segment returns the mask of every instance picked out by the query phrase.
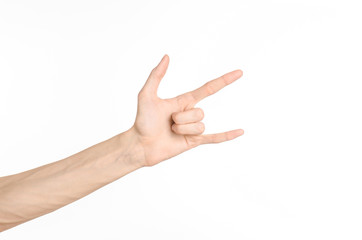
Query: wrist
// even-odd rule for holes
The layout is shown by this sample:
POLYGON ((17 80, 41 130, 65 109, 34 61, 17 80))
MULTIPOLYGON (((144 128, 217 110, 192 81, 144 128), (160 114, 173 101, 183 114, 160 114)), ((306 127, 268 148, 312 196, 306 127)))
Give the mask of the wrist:
POLYGON ((117 135, 117 145, 119 146, 120 152, 119 156, 116 161, 120 161, 134 168, 140 168, 145 166, 145 160, 144 149, 134 128, 135 127, 131 127, 130 129, 117 135))

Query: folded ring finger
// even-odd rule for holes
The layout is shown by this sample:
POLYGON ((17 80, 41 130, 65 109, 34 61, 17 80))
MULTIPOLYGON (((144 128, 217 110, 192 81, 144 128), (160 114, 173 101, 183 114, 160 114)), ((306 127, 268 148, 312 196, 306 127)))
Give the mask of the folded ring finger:
POLYGON ((179 124, 174 124, 172 125, 172 129, 176 134, 183 135, 199 135, 203 133, 205 129, 205 127, 203 123, 201 122, 195 122, 197 123, 179 124))

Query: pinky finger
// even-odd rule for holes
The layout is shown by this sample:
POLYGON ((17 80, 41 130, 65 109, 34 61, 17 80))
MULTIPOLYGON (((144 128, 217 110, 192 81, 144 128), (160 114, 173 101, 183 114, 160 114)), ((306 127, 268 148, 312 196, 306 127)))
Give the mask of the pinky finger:
POLYGON ((218 143, 219 143, 231 140, 236 138, 244 134, 244 130, 240 129, 235 129, 237 130, 233 130, 221 133, 212 134, 208 134, 200 136, 201 138, 201 144, 218 143))

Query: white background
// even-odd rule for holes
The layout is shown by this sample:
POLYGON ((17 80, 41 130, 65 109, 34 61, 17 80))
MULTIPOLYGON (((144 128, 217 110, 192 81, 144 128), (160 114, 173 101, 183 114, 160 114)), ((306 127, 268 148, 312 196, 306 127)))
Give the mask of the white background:
POLYGON ((206 134, 237 128, 245 129, 244 137, 222 144, 201 146, 150 168, 140 169, 59 210, 28 222, 0 234, 0 239, 249 239, 362 239, 362 162, 361 69, 362 63, 361 10, 356 1, 108 1, 14 1, 0 0, 0 176, 16 173, 64 158, 128 129, 135 119, 137 95, 152 69, 166 53, 170 56, 170 65, 159 89, 159 97, 168 98, 200 86, 207 81, 239 68, 244 71, 244 76, 231 85, 200 103, 205 113, 206 134))

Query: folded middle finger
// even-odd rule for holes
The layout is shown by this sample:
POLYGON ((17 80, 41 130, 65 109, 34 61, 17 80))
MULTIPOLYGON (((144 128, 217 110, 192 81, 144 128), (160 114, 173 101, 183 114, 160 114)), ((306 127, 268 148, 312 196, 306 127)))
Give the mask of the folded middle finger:
POLYGON ((193 123, 198 122, 202 120, 204 116, 204 114, 201 108, 192 108, 192 109, 181 112, 176 112, 172 114, 172 120, 177 124, 182 124, 193 123))

